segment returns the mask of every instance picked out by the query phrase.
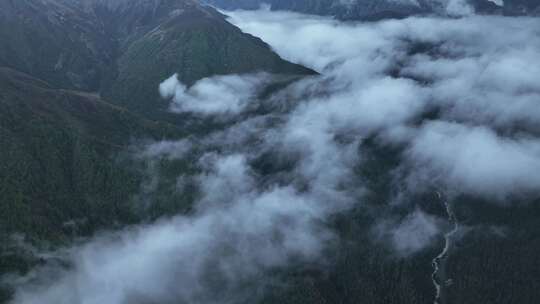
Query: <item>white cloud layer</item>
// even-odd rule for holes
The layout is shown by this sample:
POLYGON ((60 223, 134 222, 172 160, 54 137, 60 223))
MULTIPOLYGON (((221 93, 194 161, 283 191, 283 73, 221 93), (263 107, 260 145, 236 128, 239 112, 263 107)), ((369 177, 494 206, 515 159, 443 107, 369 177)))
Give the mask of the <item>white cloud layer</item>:
POLYGON ((162 97, 173 100, 170 108, 172 112, 179 113, 187 112, 204 115, 231 114, 237 114, 243 111, 256 96, 257 91, 264 83, 268 81, 268 75, 264 74, 242 75, 234 75, 216 76, 200 80, 192 86, 188 88, 178 80, 177 74, 175 74, 160 84, 159 90, 162 97))
POLYGON ((498 137, 496 133, 486 127, 470 127, 454 123, 442 122, 432 122, 423 126, 418 135, 413 141, 408 154, 411 161, 415 162, 416 174, 421 174, 431 179, 443 177, 450 186, 457 190, 497 198, 504 200, 510 194, 518 195, 538 191, 540 186, 540 140, 528 137, 512 139, 498 137))
POLYGON ((318 136, 330 138, 341 132, 362 136, 375 135, 389 143, 410 145, 409 164, 423 164, 420 168, 413 167, 413 177, 419 177, 418 172, 438 172, 437 181, 460 192, 491 198, 505 199, 508 195, 540 191, 536 176, 530 177, 540 162, 536 147, 540 130, 540 83, 537 79, 540 74, 540 34, 535 29, 540 26, 540 20, 533 18, 518 18, 474 16, 458 19, 428 18, 412 18, 371 23, 340 23, 334 20, 291 13, 253 12, 238 11, 229 13, 230 20, 247 32, 259 36, 270 43, 279 54, 290 60, 304 64, 323 73, 323 79, 310 79, 292 88, 300 96, 316 95, 297 108, 289 120, 297 126, 289 134, 309 127, 309 136, 315 141, 318 136), (427 123, 419 127, 415 124, 432 111, 442 123, 427 123), (435 137, 441 130, 442 126, 450 126, 454 131, 453 135, 435 137), (476 162, 473 155, 480 155, 482 160, 476 162), (320 86, 326 87, 326 93, 320 93, 320 86))
POLYGON ((46 267, 39 269, 26 278, 26 283, 16 291, 13 303, 88 303, 143 303, 158 301, 167 303, 178 302, 233 303, 242 295, 242 284, 247 286, 250 280, 255 278, 264 286, 264 271, 281 267, 295 260, 314 261, 320 257, 326 243, 332 239, 332 234, 319 224, 331 209, 322 208, 310 194, 301 194, 291 187, 278 187, 259 192, 255 190, 245 158, 241 155, 232 155, 224 157, 211 157, 208 170, 199 177, 205 191, 202 199, 208 205, 201 205, 197 214, 191 217, 180 216, 147 226, 142 226, 118 233, 104 235, 85 245, 70 249, 65 255, 74 266, 70 269, 63 269, 46 267), (228 291, 236 297, 220 297, 228 291))

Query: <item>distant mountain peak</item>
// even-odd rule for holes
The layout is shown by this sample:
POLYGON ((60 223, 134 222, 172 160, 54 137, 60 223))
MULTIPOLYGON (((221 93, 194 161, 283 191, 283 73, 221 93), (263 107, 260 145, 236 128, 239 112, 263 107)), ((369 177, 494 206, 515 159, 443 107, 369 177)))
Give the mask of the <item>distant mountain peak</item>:
POLYGON ((377 20, 389 18, 401 18, 413 15, 431 14, 442 15, 449 15, 462 14, 465 10, 469 13, 516 15, 538 15, 540 11, 540 2, 536 0, 205 0, 209 3, 224 9, 256 9, 263 5, 267 5, 274 10, 287 10, 319 15, 334 16, 340 19, 355 20, 377 20))

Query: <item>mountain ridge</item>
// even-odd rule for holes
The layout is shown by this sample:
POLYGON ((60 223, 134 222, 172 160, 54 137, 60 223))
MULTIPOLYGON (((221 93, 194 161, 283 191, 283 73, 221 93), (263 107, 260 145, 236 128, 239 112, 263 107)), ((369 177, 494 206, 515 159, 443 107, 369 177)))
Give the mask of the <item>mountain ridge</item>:
MULTIPOLYGON (((260 8, 263 5, 269 5, 270 9, 275 10, 286 10, 318 15, 332 16, 342 20, 352 20, 373 21, 391 18, 403 18, 418 15, 429 15, 433 14, 440 15, 456 14, 457 12, 447 11, 448 1, 440 0, 395 1, 391 0, 352 0, 348 1, 338 0, 206 0, 207 3, 223 9, 246 9, 251 10, 260 8)), ((501 7, 493 1, 487 0, 467 0, 466 3, 477 12, 481 14, 524 15, 539 15, 540 11, 540 4, 532 0, 506 0, 501 7)))
POLYGON ((0 64, 48 81, 53 87, 101 93, 104 99, 126 107, 133 111, 146 115, 166 106, 157 93, 159 83, 176 73, 185 84, 192 84, 200 79, 218 74, 247 73, 262 71, 273 73, 311 74, 315 72, 303 67, 283 60, 258 38, 244 33, 226 21, 224 16, 211 7, 206 7, 193 0, 140 0, 132 1, 120 0, 110 1, 94 0, 90 1, 72 0, 7 0, 0 4, 4 14, 10 18, 0 18, 0 40, 4 41, 0 47, 0 64))

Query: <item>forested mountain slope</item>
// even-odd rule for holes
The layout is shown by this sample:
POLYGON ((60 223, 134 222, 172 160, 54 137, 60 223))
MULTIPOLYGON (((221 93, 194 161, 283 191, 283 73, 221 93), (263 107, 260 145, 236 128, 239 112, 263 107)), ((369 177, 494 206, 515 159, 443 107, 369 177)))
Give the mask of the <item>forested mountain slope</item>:
POLYGON ((53 0, 4 0, 0 5, 0 65, 4 65, 48 81, 53 87, 76 89, 101 93, 104 98, 146 115, 163 105, 156 90, 160 82, 177 72, 182 82, 193 84, 196 80, 217 74, 245 73, 262 71, 287 74, 309 74, 314 72, 303 67, 284 61, 259 39, 243 33, 237 28, 226 22, 224 17, 212 8, 203 6, 192 0, 139 0, 131 1, 115 0, 111 1, 53 0))
MULTIPOLYGON (((141 173, 129 165, 129 160, 124 160, 120 154, 136 139, 158 139, 175 136, 177 128, 161 123, 156 123, 137 116, 124 109, 105 102, 95 95, 79 91, 56 89, 47 83, 20 72, 7 68, 0 68, 0 214, 0 273, 24 271, 39 260, 28 252, 12 248, 15 236, 22 235, 29 244, 49 244, 54 247, 80 236, 90 235, 98 230, 132 223, 137 220, 137 212, 131 203, 133 196, 139 189, 141 173)), ((0 288, 0 303, 4 296, 0 288)))
MULTIPOLYGON (((283 74, 312 74, 312 70, 284 61, 259 39, 241 32, 215 10, 191 0, 84 1, 80 0, 1 0, 0 5, 0 212, 0 238, 3 244, 0 250, 0 273, 23 271, 37 260, 26 252, 12 251, 13 237, 20 234, 30 243, 59 245, 77 237, 91 235, 101 229, 120 227, 172 211, 144 209, 144 215, 134 201, 140 190, 145 168, 135 166, 127 150, 141 141, 177 138, 187 132, 180 127, 157 121, 156 113, 168 106, 158 94, 159 83, 176 73, 186 85, 216 74, 263 72, 283 74)), ((170 199, 172 194, 162 190, 161 195, 170 199)), ((177 208, 168 204, 165 208, 177 208)), ((162 208, 157 202, 155 208, 162 208)))
POLYGON ((137 189, 136 176, 120 165, 116 154, 127 147, 134 138, 159 138, 174 135, 175 129, 170 126, 149 121, 136 116, 126 110, 105 102, 97 96, 77 91, 54 89, 47 83, 22 73, 6 68, 0 68, 0 147, 0 186, 0 208, 4 216, 0 220, 1 231, 8 234, 18 232, 49 240, 53 237, 60 240, 64 234, 64 224, 70 220, 84 218, 90 221, 89 227, 104 226, 126 217, 129 211, 126 205, 133 190, 137 189))
POLYGON ((118 165, 116 158, 133 139, 174 136, 179 133, 176 127, 148 121, 131 113, 127 109, 138 111, 148 118, 156 118, 150 113, 167 104, 158 95, 158 84, 176 72, 186 84, 216 74, 257 72, 262 71, 289 74, 310 74, 310 70, 283 60, 259 39, 243 33, 224 19, 217 11, 190 0, 83 1, 75 0, 2 0, 0 4, 0 69, 1 135, 0 168, 2 180, 0 208, 12 216, 2 218, 1 226, 8 232, 23 232, 47 239, 52 235, 62 237, 63 223, 70 219, 83 217, 103 223, 110 223, 127 216, 125 206, 138 185, 134 175, 118 165), (116 107, 111 103, 122 104, 125 108, 116 107))

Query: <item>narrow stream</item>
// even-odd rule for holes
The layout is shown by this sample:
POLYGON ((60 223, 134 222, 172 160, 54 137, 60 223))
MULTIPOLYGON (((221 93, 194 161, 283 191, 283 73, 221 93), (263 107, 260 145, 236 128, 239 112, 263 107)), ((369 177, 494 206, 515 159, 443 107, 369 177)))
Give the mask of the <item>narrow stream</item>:
POLYGON ((442 304, 442 289, 444 286, 452 284, 452 280, 446 277, 445 273, 441 273, 441 269, 442 265, 448 257, 448 252, 450 248, 453 235, 458 232, 459 228, 459 224, 453 211, 450 203, 443 196, 440 192, 437 192, 438 199, 443 201, 448 217, 448 221, 453 225, 453 229, 444 235, 445 240, 445 244, 442 250, 432 261, 432 265, 434 270, 432 274, 432 280, 436 290, 434 304, 442 304))

